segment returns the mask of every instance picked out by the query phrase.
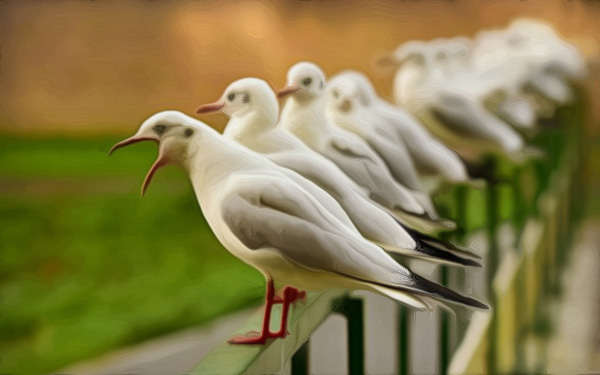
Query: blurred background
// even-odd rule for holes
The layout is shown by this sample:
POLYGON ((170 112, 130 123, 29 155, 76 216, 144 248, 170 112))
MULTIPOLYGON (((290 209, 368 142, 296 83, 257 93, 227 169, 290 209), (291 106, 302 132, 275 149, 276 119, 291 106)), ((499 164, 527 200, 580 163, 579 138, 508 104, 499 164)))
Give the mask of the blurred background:
MULTIPOLYGON (((566 40, 580 47, 586 56, 596 56, 600 39, 600 3, 589 1, 433 1, 258 2, 174 1, 3 1, 0 9, 0 373, 28 373, 49 372, 108 351, 208 321, 212 318, 262 301, 263 280, 260 274, 232 257, 218 243, 206 225, 184 174, 172 167, 160 171, 144 199, 139 198, 140 184, 156 156, 155 146, 139 144, 108 158, 107 153, 113 143, 133 133, 145 118, 158 111, 173 108, 192 115, 198 105, 216 100, 231 81, 251 75, 268 80, 275 87, 283 86, 287 69, 298 60, 311 60, 321 65, 330 76, 346 68, 360 69, 374 81, 381 96, 391 98, 393 70, 379 66, 376 62, 402 43, 410 40, 463 35, 471 37, 481 29, 505 26, 516 17, 529 16, 549 21, 566 40)), ((587 209, 592 216, 600 212, 600 75, 594 64, 586 88, 585 147, 589 150, 585 165, 585 190, 592 199, 587 209)), ((227 119, 222 115, 210 115, 202 118, 220 131, 227 119)))

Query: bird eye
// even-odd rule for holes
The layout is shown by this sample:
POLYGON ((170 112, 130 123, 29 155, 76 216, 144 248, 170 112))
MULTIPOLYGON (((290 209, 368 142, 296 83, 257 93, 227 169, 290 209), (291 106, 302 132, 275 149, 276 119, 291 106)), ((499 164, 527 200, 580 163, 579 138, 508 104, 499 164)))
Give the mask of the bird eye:
POLYGON ((339 94, 337 90, 333 90, 333 91, 332 93, 335 98, 339 98, 339 94))
POLYGON ((307 78, 302 81, 302 82, 304 86, 307 86, 311 84, 312 80, 311 78, 307 78))
POLYGON ((194 132, 193 129, 189 128, 186 128, 184 134, 186 138, 187 138, 193 135, 194 132))
POLYGON ((243 99, 243 103, 249 103, 250 101, 250 96, 247 94, 245 94, 243 99))
POLYGON ((161 135, 165 132, 166 128, 166 126, 164 125, 158 124, 153 127, 153 131, 159 135, 161 135))
POLYGON ((229 98, 227 99, 231 102, 235 99, 235 95, 234 93, 230 93, 227 98, 229 98))

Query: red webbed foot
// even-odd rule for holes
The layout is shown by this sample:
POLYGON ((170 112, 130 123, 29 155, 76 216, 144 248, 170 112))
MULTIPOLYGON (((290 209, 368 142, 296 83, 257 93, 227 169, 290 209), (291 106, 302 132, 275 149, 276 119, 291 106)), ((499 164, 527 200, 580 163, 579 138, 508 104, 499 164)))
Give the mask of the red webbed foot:
POLYGON ((232 344, 251 345, 264 345, 269 337, 263 335, 256 331, 251 331, 244 335, 237 335, 228 340, 228 343, 232 344))
POLYGON ((300 291, 297 289, 289 286, 285 288, 284 293, 284 299, 287 299, 288 303, 292 304, 295 306, 296 301, 304 301, 304 300, 306 296, 306 292, 304 291, 300 291))

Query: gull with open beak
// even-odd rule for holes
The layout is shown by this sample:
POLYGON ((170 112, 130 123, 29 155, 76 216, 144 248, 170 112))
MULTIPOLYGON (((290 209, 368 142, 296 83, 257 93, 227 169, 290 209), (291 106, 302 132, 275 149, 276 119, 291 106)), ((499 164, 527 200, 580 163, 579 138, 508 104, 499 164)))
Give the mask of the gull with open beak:
MULTIPOLYGON (((316 65, 309 62, 300 62, 291 67, 288 72, 288 85, 277 93, 280 98, 287 97, 287 101, 282 110, 280 121, 283 129, 299 139, 309 147, 331 160, 343 171, 359 185, 368 190, 372 198, 376 200, 381 204, 394 210, 401 209, 409 213, 424 214, 435 221, 437 217, 436 211, 426 211, 428 199, 421 191, 412 191, 394 179, 387 165, 371 147, 361 138, 353 133, 334 126, 326 115, 324 95, 325 87, 325 73, 316 65)), ((452 226, 448 221, 443 223, 452 226)))
MULTIPOLYGON (((362 237, 344 211, 329 194, 317 187, 309 191, 290 177, 295 172, 279 166, 262 156, 224 137, 204 123, 176 111, 166 111, 154 115, 144 122, 135 136, 116 145, 113 150, 143 140, 153 140, 159 144, 159 160, 163 160, 153 171, 166 164, 176 164, 185 170, 190 179, 199 204, 208 223, 218 239, 233 255, 262 272, 267 280, 265 311, 261 332, 234 337, 229 343, 242 344, 263 344, 269 339, 286 337, 286 325, 290 305, 303 295, 296 287, 305 290, 321 290, 329 288, 362 289, 376 292, 418 308, 426 308, 433 298, 454 302, 481 309, 488 309, 485 304, 420 277, 396 262, 383 250, 362 237), (271 332, 269 326, 273 303, 283 303, 281 326, 277 332, 271 332), (275 297, 273 279, 286 285, 282 297, 275 297)), ((149 183, 151 175, 144 184, 149 183)))
POLYGON ((256 152, 264 155, 277 164, 295 171, 303 177, 290 175, 297 183, 302 184, 307 190, 315 188, 310 184, 306 184, 304 177, 329 193, 341 205, 364 238, 379 245, 388 251, 411 257, 416 257, 435 262, 476 266, 480 265, 476 255, 457 249, 450 249, 444 245, 431 242, 431 238, 424 235, 413 238, 386 212, 374 201, 370 200, 367 193, 346 175, 332 162, 277 126, 279 107, 276 95, 271 87, 263 80, 256 78, 244 78, 231 83, 217 102, 200 106, 196 113, 209 113, 223 110, 230 118, 224 132, 224 137, 237 142, 256 152))

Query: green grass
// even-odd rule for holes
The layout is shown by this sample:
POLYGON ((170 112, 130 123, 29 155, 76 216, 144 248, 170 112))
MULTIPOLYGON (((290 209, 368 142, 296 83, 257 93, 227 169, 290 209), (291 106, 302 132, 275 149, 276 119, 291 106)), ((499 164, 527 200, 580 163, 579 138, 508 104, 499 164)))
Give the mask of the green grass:
POLYGON ((153 144, 131 146, 108 158, 107 151, 115 140, 28 140, 4 137, 0 142, 0 302, 0 373, 34 373, 55 371, 76 361, 96 356, 109 350, 207 321, 230 311, 258 303, 262 294, 263 282, 260 274, 231 256, 218 242, 205 222, 185 175, 173 167, 160 170, 143 200, 139 195, 139 185, 157 153, 153 144))
MULTIPOLYGON (((106 151, 119 139, 87 140, 32 140, 3 137, 0 141, 0 325, 0 373, 34 373, 54 371, 76 361, 96 356, 113 349, 203 322, 236 309, 258 303, 262 294, 263 280, 259 273, 234 258, 216 240, 203 218, 184 174, 172 167, 159 171, 143 200, 139 195, 141 181, 157 155, 154 144, 141 144, 125 148, 109 158, 106 151)), ((501 202, 497 220, 512 218, 518 210, 530 215, 536 211, 535 198, 547 183, 549 174, 557 166, 566 134, 561 128, 547 131, 533 142, 549 152, 547 158, 527 166, 520 172, 520 184, 499 183, 497 192, 501 202), (523 195, 521 201, 514 201, 517 193, 523 195)), ((484 227, 486 220, 486 191, 467 189, 462 196, 467 208, 459 211, 456 189, 435 198, 440 212, 458 221, 466 232, 484 227)), ((499 165, 499 172, 509 178, 517 177, 506 163, 499 165)), ((596 176, 597 168, 590 167, 589 176, 596 176)), ((559 115, 577 117, 567 110, 559 115)), ((597 198, 591 206, 600 207, 597 198)), ((574 122, 568 118, 563 123, 574 122)))

